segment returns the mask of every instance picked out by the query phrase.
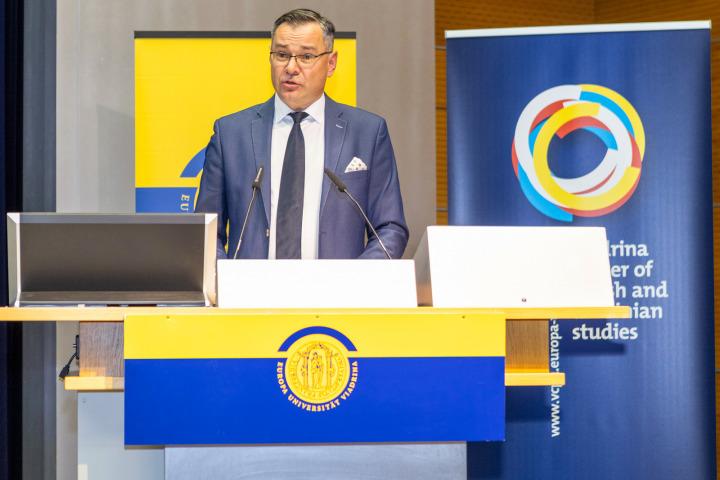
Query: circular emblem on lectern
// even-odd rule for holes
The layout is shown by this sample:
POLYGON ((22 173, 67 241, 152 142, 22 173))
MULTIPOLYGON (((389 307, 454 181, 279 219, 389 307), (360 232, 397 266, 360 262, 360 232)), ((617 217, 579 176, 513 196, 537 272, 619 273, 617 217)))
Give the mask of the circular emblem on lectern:
POLYGON ((336 331, 325 327, 310 327, 294 333, 283 344, 280 351, 286 352, 287 357, 279 360, 277 364, 277 379, 280 390, 294 406, 312 412, 328 411, 337 407, 351 395, 356 387, 358 376, 358 360, 351 358, 350 352, 356 350, 347 337, 336 331))
POLYGON ((289 387, 297 397, 307 402, 316 403, 325 403, 337 397, 347 385, 350 375, 350 365, 347 357, 342 350, 329 339, 325 339, 303 342, 289 352, 289 356, 285 366, 285 376, 289 387))

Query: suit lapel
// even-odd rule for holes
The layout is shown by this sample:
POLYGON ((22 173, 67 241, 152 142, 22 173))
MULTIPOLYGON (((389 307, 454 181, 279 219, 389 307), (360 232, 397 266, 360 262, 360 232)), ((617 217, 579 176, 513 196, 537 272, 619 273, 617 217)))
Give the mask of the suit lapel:
MULTIPOLYGON (((326 96, 325 110, 324 149, 324 167, 334 172, 336 172, 340 154, 347 130, 347 122, 342 118, 342 111, 337 103, 326 96)), ((325 175, 322 186, 321 203, 320 215, 321 215, 325 205, 331 184, 329 179, 325 175)))
POLYGON ((266 102, 260 105, 256 111, 258 117, 251 122, 252 139, 256 173, 259 167, 263 167, 263 176, 261 194, 268 227, 270 224, 270 199, 271 177, 271 165, 270 154, 272 134, 272 127, 274 111, 274 96, 266 102))

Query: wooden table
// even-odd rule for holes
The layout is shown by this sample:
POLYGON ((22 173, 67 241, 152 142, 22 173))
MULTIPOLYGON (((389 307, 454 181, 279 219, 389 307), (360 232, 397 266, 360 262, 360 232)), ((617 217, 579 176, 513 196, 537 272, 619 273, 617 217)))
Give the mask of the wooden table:
MULTIPOLYGON (((80 322, 80 367, 79 376, 65 378, 65 388, 69 390, 122 390, 124 386, 123 377, 123 322, 126 315, 211 315, 215 314, 234 315, 266 315, 270 317, 277 315, 340 314, 344 311, 357 311, 357 309, 265 309, 259 310, 237 309, 224 309, 208 307, 6 307, 0 309, 0 321, 17 322, 51 321, 60 322, 80 322)), ((565 384, 565 373, 550 371, 549 346, 549 319, 611 319, 630 318, 630 308, 623 306, 609 307, 509 308, 487 309, 439 309, 431 307, 420 307, 413 309, 395 309, 391 311, 425 315, 444 312, 483 314, 503 314, 506 318, 506 386, 561 386, 565 384)), ((363 313, 380 315, 390 310, 368 309, 363 313)))

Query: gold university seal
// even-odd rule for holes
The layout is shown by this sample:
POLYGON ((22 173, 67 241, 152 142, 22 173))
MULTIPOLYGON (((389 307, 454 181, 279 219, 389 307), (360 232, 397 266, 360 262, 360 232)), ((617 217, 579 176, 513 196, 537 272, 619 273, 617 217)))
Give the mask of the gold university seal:
POLYGON ((350 366, 349 361, 342 347, 329 338, 318 339, 317 336, 310 336, 306 342, 299 342, 288 352, 288 356, 285 366, 285 377, 288 386, 294 395, 303 401, 315 404, 328 402, 339 396, 347 386, 350 375, 350 366))

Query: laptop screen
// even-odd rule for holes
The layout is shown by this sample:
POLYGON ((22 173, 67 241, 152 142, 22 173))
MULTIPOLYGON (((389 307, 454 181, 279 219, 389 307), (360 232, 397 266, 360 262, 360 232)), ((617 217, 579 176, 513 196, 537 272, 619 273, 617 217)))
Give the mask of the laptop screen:
POLYGON ((202 214, 101 215, 87 214, 10 214, 9 235, 15 235, 15 239, 9 239, 9 249, 15 246, 16 268, 17 283, 19 304, 205 304, 207 257, 211 255, 214 266, 215 244, 208 245, 208 238, 215 238, 215 216, 211 214, 212 230, 208 231, 208 219, 202 214))

